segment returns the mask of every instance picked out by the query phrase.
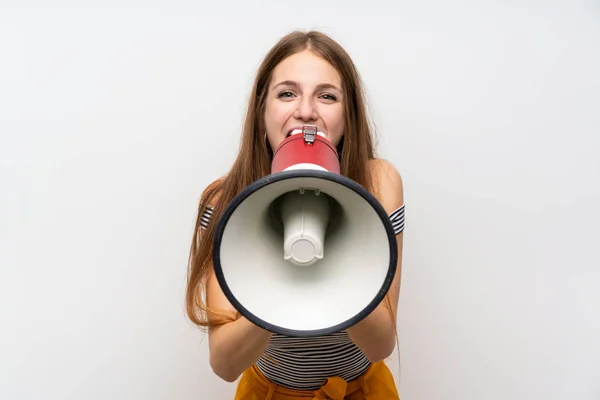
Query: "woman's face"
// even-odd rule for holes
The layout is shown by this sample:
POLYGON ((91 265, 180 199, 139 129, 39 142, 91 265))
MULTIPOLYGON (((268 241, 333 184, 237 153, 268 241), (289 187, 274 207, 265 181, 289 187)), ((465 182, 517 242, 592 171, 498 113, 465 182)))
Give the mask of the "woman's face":
POLYGON ((304 125, 316 125, 319 131, 323 132, 329 141, 336 147, 344 133, 344 103, 341 78, 339 74, 332 65, 308 50, 289 56, 274 69, 271 81, 267 94, 265 114, 265 123, 268 141, 274 151, 293 129, 300 128, 304 125))

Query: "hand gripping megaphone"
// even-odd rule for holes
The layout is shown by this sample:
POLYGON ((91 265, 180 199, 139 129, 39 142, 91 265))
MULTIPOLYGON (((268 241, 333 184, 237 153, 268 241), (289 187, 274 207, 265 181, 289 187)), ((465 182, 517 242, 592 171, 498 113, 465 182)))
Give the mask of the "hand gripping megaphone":
POLYGON ((213 245, 213 262, 216 278, 228 300, 248 320, 269 331, 289 336, 304 337, 323 335, 344 330, 366 317, 384 298, 390 287, 395 274, 398 252, 396 239, 392 224, 385 210, 375 197, 356 182, 341 174, 337 150, 315 126, 305 126, 285 139, 274 152, 270 174, 252 183, 238 194, 226 207, 217 224, 213 245))

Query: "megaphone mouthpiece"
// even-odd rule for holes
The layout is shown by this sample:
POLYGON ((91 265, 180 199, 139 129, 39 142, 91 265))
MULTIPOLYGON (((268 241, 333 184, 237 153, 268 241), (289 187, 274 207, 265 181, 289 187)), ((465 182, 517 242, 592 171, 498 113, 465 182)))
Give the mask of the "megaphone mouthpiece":
POLYGON ((291 135, 284 139, 274 151, 271 169, 271 174, 292 170, 305 169, 322 170, 340 174, 340 165, 336 148, 316 126, 307 125, 300 129, 293 130, 291 135))

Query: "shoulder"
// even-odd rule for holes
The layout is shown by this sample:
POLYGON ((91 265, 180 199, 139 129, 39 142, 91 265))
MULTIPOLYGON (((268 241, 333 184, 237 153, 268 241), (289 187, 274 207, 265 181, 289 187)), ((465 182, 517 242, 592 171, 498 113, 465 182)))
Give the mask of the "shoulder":
POLYGON ((404 193, 403 180, 401 175, 397 168, 389 161, 385 159, 371 159, 367 164, 373 180, 374 194, 382 204, 387 211, 393 211, 404 205, 404 193))
POLYGON ((215 180, 206 186, 201 195, 201 201, 207 203, 210 207, 214 207, 214 205, 218 202, 224 178, 220 178, 215 180))
POLYGON ((200 227, 203 229, 207 229, 212 219, 212 215, 216 205, 219 200, 223 180, 222 178, 216 180, 212 182, 203 190, 200 201, 199 210, 199 217, 200 227))

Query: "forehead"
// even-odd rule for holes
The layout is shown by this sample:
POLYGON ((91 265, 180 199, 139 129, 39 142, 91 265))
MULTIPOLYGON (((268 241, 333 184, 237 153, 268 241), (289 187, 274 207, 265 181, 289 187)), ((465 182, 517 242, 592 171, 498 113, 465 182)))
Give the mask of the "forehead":
POLYGON ((342 83, 340 74, 337 71, 330 63, 308 50, 306 50, 290 56, 278 64, 273 71, 271 86, 275 85, 280 82, 288 80, 295 81, 302 85, 314 86, 324 84, 331 84, 341 88, 342 83))

